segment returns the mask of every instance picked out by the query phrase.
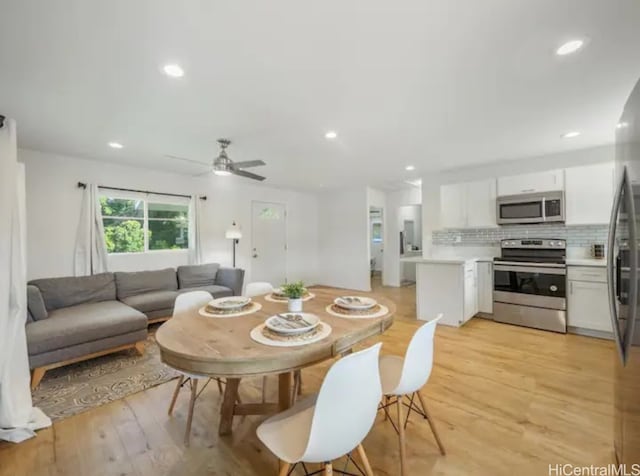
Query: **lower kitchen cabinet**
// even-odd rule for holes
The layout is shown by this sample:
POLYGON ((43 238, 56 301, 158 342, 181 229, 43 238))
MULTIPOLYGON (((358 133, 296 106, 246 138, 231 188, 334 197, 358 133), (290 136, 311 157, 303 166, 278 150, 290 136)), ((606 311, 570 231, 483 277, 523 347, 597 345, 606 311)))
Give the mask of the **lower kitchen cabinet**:
POLYGON ((569 327, 610 333, 612 330, 608 299, 608 290, 606 280, 606 268, 574 267, 570 266, 568 272, 567 323, 569 327))

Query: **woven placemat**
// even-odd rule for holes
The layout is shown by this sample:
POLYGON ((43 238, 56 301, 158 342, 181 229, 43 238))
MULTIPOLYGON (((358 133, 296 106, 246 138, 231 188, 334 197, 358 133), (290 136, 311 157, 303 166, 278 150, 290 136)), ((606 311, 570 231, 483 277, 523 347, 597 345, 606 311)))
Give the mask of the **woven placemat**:
MULTIPOLYGON (((289 299, 286 297, 278 295, 272 293, 265 296, 265 300, 270 302, 287 303, 289 299)), ((303 296, 302 300, 303 302, 308 301, 314 298, 315 298, 315 294, 308 292, 303 296)))
POLYGON ((351 310, 340 307, 334 303, 326 307, 326 311, 333 316, 347 318, 376 318, 385 316, 389 312, 388 308, 380 304, 377 304, 370 309, 362 310, 351 310))
POLYGON ((285 335, 274 332, 267 328, 264 323, 257 326, 251 331, 250 335, 253 340, 261 344, 278 347, 292 347, 310 344, 317 342, 327 337, 331 334, 332 330, 331 326, 326 323, 322 322, 311 331, 302 334, 290 335, 285 335))
POLYGON ((259 303, 253 301, 248 304, 238 309, 225 310, 219 309, 214 308, 208 305, 202 308, 198 311, 200 315, 205 317, 222 318, 236 317, 250 314, 254 313, 260 310, 263 306, 259 303))

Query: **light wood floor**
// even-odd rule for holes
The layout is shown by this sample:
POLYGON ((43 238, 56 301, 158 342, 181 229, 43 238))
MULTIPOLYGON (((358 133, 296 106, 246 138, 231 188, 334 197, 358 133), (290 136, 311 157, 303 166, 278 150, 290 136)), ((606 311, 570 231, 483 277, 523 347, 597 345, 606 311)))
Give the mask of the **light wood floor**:
MULTIPOLYGON (((440 456, 426 422, 413 416, 407 430, 409 475, 548 475, 548 464, 567 463, 586 465, 612 463, 612 387, 613 345, 607 341, 571 335, 561 335, 500 324, 476 318, 460 329, 437 327, 434 370, 424 392, 447 451, 447 456, 440 456)), ((81 475, 221 475, 236 476, 277 474, 277 460, 256 440, 255 429, 261 418, 251 417, 236 420, 232 437, 219 437, 217 433, 220 398, 215 385, 209 385, 197 403, 190 449, 182 444, 188 398, 186 392, 179 398, 174 416, 170 419, 166 413, 174 381, 62 421, 21 445, 0 444, 0 476, 81 475)), ((399 311, 396 323, 383 337, 383 352, 401 355, 418 324, 415 320, 414 288, 380 288, 376 289, 397 301, 399 311)), ((398 475, 398 451, 396 434, 380 417, 364 444, 376 475, 398 475)), ((305 393, 316 390, 327 368, 328 364, 304 370, 305 393)), ((260 399, 259 380, 241 384, 242 399, 260 399)), ((272 377, 269 392, 274 396, 277 384, 272 377)))

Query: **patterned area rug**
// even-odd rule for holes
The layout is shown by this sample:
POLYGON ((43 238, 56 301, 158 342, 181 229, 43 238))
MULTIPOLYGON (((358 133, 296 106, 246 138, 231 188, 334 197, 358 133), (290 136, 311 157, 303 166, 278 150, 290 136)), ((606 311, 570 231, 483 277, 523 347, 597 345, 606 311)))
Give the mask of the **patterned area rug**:
POLYGON ((33 393, 33 405, 39 407, 54 421, 74 415, 169 381, 177 376, 177 372, 163 364, 160 360, 159 350, 150 329, 144 356, 140 356, 133 349, 108 355, 47 371, 40 385, 33 393))

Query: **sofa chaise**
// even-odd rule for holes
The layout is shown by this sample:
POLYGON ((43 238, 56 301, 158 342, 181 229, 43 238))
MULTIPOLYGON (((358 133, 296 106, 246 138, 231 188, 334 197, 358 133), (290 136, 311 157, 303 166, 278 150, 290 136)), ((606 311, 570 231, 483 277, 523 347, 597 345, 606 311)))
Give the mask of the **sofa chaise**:
POLYGON ((47 370, 111 353, 133 348, 141 355, 144 351, 148 324, 166 320, 171 317, 176 296, 181 293, 196 290, 207 290, 214 298, 242 294, 244 271, 240 269, 221 268, 218 264, 205 264, 151 271, 103 273, 91 276, 36 279, 27 284, 28 312, 26 330, 30 367, 32 371, 32 389, 37 386, 47 370))

